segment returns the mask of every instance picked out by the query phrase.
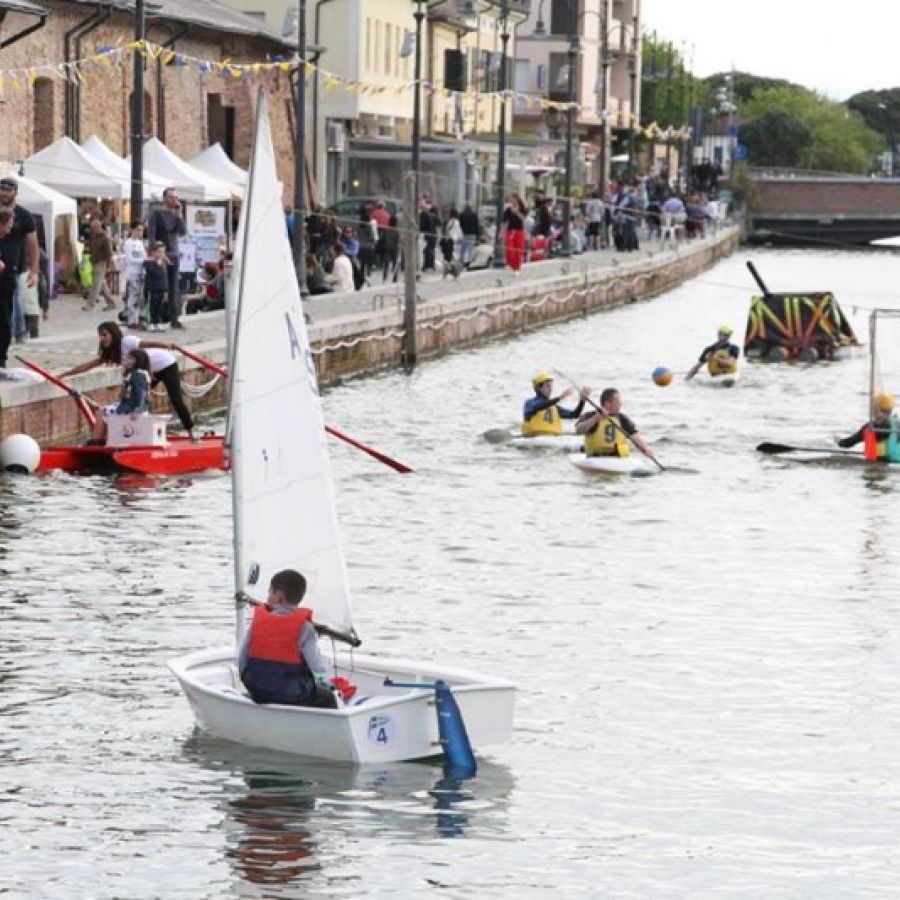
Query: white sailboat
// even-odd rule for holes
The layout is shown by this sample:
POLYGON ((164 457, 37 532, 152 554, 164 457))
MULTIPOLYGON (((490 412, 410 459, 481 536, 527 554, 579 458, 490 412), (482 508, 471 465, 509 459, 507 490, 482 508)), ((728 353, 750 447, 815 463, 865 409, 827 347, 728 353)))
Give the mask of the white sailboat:
MULTIPOLYGON (((260 90, 248 190, 236 241, 233 282, 238 293, 229 328, 232 358, 229 427, 232 469, 236 597, 263 603, 272 574, 291 567, 305 574, 309 588, 303 604, 312 608, 316 624, 350 647, 359 643, 353 624, 348 580, 338 534, 331 475, 315 372, 285 226, 264 93, 260 90)), ((346 763, 385 763, 441 755, 433 683, 440 680, 450 687, 461 711, 471 743, 476 748, 510 739, 515 689, 509 681, 424 662, 388 659, 346 651, 333 654, 333 674, 350 680, 359 688, 348 704, 335 709, 255 704, 244 691, 237 670, 235 645, 200 651, 170 662, 200 726, 215 736, 246 745, 346 763), (404 685, 386 686, 386 678, 404 685)), ((244 634, 246 604, 238 599, 237 640, 244 634)))

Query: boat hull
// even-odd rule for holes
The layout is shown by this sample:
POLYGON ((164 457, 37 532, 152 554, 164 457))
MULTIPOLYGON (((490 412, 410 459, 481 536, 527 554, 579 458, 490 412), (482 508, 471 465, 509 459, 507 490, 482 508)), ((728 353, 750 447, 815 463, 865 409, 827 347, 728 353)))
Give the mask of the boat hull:
POLYGON ((222 436, 207 436, 195 441, 182 437, 176 437, 169 440, 165 446, 136 446, 120 447, 98 446, 77 446, 42 449, 38 471, 61 470, 71 472, 99 474, 121 472, 135 472, 153 475, 175 475, 224 468, 223 441, 222 436))
POLYGON ((582 453, 569 454, 569 461, 581 471, 592 474, 619 475, 645 475, 656 474, 659 470, 650 460, 643 457, 633 456, 624 457, 610 456, 595 456, 589 457, 582 453))
POLYGON ((584 439, 582 435, 570 434, 553 435, 548 434, 544 435, 536 435, 532 437, 516 436, 510 442, 511 446, 524 450, 545 449, 552 449, 570 452, 583 450, 584 444, 584 439))
POLYGON ((351 764, 385 763, 428 758, 441 755, 433 689, 386 688, 383 683, 386 676, 401 682, 432 682, 442 678, 451 688, 459 706, 473 748, 505 742, 511 738, 515 687, 510 683, 469 672, 405 660, 393 661, 354 653, 351 666, 338 663, 337 673, 357 684, 357 692, 348 705, 335 709, 255 704, 246 694, 237 675, 234 648, 220 648, 196 653, 169 663, 180 683, 199 725, 215 737, 252 747, 351 764))

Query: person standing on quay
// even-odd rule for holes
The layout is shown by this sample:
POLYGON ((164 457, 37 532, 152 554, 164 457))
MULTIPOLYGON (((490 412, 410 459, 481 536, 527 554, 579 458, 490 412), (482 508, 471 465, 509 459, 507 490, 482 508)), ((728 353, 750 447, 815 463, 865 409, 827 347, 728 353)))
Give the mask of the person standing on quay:
POLYGON ((34 220, 31 213, 16 203, 18 184, 14 178, 4 176, 0 181, 0 210, 8 210, 12 216, 12 227, 0 240, 0 259, 4 264, 0 277, 0 368, 6 368, 8 350, 12 339, 11 326, 12 309, 18 274, 27 267, 28 274, 27 283, 30 288, 38 283, 39 247, 34 220))
POLYGON ((505 227, 505 244, 506 260, 514 275, 518 275, 524 262, 525 244, 525 222, 527 210, 523 201, 518 194, 514 194, 509 197, 509 202, 503 214, 503 223, 505 227))
POLYGON ((101 295, 105 298, 105 310, 111 310, 115 308, 115 301, 106 284, 106 273, 113 256, 112 242, 98 213, 91 217, 87 248, 90 257, 92 270, 92 278, 90 292, 86 304, 81 308, 85 311, 90 311, 95 307, 101 295))
POLYGON ((171 187, 163 192, 163 206, 152 211, 148 219, 148 241, 151 247, 157 242, 162 242, 165 246, 167 258, 168 294, 168 303, 172 329, 180 329, 184 327, 180 320, 181 311, 179 238, 185 236, 186 228, 182 213, 182 206, 175 188, 171 187))

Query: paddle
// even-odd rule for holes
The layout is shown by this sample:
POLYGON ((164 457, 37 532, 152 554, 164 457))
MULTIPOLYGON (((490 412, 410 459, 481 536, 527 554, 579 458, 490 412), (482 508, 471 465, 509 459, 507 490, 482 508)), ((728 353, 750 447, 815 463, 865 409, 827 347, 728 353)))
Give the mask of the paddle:
POLYGON ((860 456, 859 452, 849 449, 841 448, 819 447, 799 447, 769 442, 763 442, 756 447, 756 450, 764 454, 773 455, 792 452, 796 451, 860 456))
MULTIPOLYGON (((619 425, 613 417, 609 416, 603 408, 597 404, 589 397, 585 397, 586 401, 597 411, 608 417, 613 426, 624 435, 629 442, 645 456, 652 461, 659 467, 660 471, 666 471, 666 467, 636 444, 623 428, 619 425)), ((567 381, 577 390, 581 390, 578 384, 570 377, 558 369, 554 369, 554 372, 567 381)))
MULTIPOLYGON (((326 424, 324 427, 326 432, 352 446, 364 452, 398 472, 403 473, 413 472, 412 468, 340 431, 332 426, 326 424)), ((173 344, 172 347, 205 368, 223 377, 228 377, 228 373, 225 368, 177 344, 173 344)))
POLYGON ((96 418, 88 403, 94 404, 95 408, 100 408, 98 404, 83 395, 60 378, 36 364, 29 361, 20 356, 15 358, 28 368, 40 375, 49 382, 65 391, 74 399, 79 410, 87 422, 92 426, 96 423, 96 418))
POLYGON ((505 443, 511 440, 514 436, 510 429, 494 428, 486 431, 482 434, 483 439, 490 443, 496 444, 505 443))

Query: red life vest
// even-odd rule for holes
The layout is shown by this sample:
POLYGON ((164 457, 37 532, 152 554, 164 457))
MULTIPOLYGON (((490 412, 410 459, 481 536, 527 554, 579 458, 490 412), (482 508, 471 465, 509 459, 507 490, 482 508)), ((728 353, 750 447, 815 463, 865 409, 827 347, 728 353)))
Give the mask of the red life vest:
POLYGON ((253 659, 297 665, 302 664, 303 660, 299 650, 299 637, 304 626, 312 617, 312 610, 305 608, 299 608, 288 614, 275 614, 267 604, 256 608, 251 628, 248 649, 248 657, 253 659))

